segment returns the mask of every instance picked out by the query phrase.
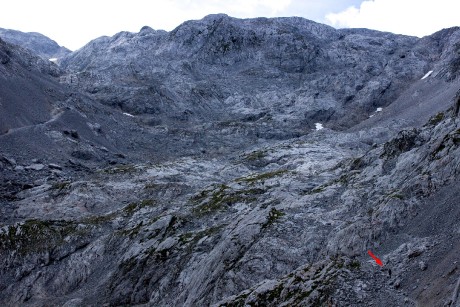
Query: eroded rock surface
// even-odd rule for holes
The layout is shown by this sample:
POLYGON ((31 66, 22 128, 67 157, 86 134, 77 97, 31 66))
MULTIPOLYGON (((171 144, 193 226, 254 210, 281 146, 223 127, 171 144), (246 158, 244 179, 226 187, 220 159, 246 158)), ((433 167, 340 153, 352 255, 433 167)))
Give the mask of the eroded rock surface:
POLYGON ((25 33, 20 31, 8 29, 4 29, 0 28, 0 38, 8 42, 22 47, 28 49, 38 55, 47 60, 51 59, 56 60, 70 53, 71 51, 64 47, 60 46, 54 41, 47 37, 39 33, 34 32, 30 33, 25 33))
MULTIPOLYGON (((6 80, 24 80, 33 71, 32 86, 45 79, 56 91, 38 101, 49 109, 38 122, 19 123, 0 136, 0 163, 2 179, 0 187, 0 304, 8 306, 116 306, 135 305, 158 306, 420 306, 458 305, 460 210, 459 204, 460 124, 458 113, 457 47, 460 41, 458 28, 444 30, 422 39, 360 29, 339 30, 297 18, 240 20, 217 14, 199 21, 188 21, 171 32, 155 31, 145 26, 139 33, 121 33, 111 38, 100 38, 62 60, 61 68, 31 69, 23 57, 40 61, 29 53, 0 41, 0 69, 8 73, 6 80), (384 262, 381 268, 368 254, 369 249, 384 262), (315 130, 316 123, 324 124, 324 129, 315 130)), ((37 93, 31 86, 26 93, 37 93)))

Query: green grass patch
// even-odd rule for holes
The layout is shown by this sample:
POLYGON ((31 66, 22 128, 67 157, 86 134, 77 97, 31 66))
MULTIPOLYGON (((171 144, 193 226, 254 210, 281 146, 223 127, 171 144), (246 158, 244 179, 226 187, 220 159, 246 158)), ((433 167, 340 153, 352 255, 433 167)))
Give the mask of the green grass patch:
POLYGON ((401 200, 404 199, 404 195, 396 193, 392 194, 389 196, 392 198, 401 200))
POLYGON ((140 210, 140 209, 148 207, 152 207, 156 205, 157 204, 155 200, 151 199, 145 199, 139 202, 130 203, 130 204, 123 208, 123 212, 127 214, 131 215, 135 212, 140 210))
POLYGON ((184 244, 190 242, 194 238, 195 234, 196 233, 190 232, 182 234, 179 237, 179 243, 184 244))
POLYGON ((345 174, 338 178, 330 181, 314 188, 310 190, 304 190, 302 191, 302 195, 311 195, 318 194, 324 192, 327 188, 332 186, 335 185, 343 186, 348 184, 350 179, 349 175, 345 174))
POLYGON ((203 215, 228 208, 230 206, 237 203, 248 203, 253 202, 257 200, 257 195, 263 194, 266 191, 262 189, 256 189, 234 190, 225 185, 221 185, 216 189, 211 191, 207 190, 201 192, 197 195, 191 198, 191 201, 199 205, 193 209, 194 213, 199 215, 203 215))
POLYGON ((318 194, 324 192, 326 187, 322 186, 315 188, 311 190, 309 194, 318 194))
POLYGON ((352 260, 347 266, 348 268, 358 270, 356 269, 360 269, 361 264, 358 260, 354 259, 356 260, 352 260))
POLYGON ((254 151, 244 156, 244 160, 249 161, 257 161, 262 159, 266 157, 267 156, 267 152, 266 151, 262 151, 258 150, 259 151, 254 151))
POLYGON ((275 301, 279 301, 281 297, 281 294, 284 288, 282 284, 281 284, 274 288, 273 290, 269 291, 267 296, 266 299, 267 303, 270 303, 275 301))
POLYGON ((116 214, 114 213, 109 213, 111 214, 103 215, 98 215, 87 217, 80 221, 85 224, 95 225, 99 225, 112 221, 116 216, 116 214))
POLYGON ((133 238, 138 235, 143 225, 143 223, 142 221, 135 226, 129 229, 125 229, 119 232, 122 236, 127 236, 132 239, 133 238))
POLYGON ((190 249, 191 248, 195 245, 203 238, 207 236, 212 236, 220 232, 225 226, 225 224, 217 226, 214 226, 201 231, 195 232, 187 232, 180 235, 179 236, 179 241, 182 245, 189 244, 190 249))
POLYGON ((364 162, 361 156, 357 158, 353 159, 351 163, 350 168, 352 170, 358 170, 363 168, 365 163, 364 162))
POLYGON ((77 230, 77 224, 73 222, 63 221, 56 221, 32 219, 24 222, 9 226, 7 229, 0 232, 0 249, 5 250, 14 250, 23 255, 48 251, 64 243, 64 238, 71 234, 81 234, 83 230, 77 230))
POLYGON ((133 165, 120 165, 113 167, 100 170, 99 172, 105 174, 123 174, 134 173, 138 171, 138 169, 133 165))
POLYGON ((276 171, 275 171, 264 173, 236 179, 235 181, 238 182, 254 183, 263 181, 277 177, 281 176, 287 173, 289 171, 285 170, 278 170, 276 171))
POLYGON ((264 228, 268 227, 273 224, 282 217, 285 216, 285 213, 281 211, 276 209, 277 208, 272 208, 269 213, 267 218, 267 222, 263 225, 263 229, 264 228))
POLYGON ((153 190, 157 189, 160 185, 155 183, 148 183, 144 185, 144 189, 147 190, 153 190))
POLYGON ((428 124, 430 125, 434 125, 432 126, 436 125, 443 120, 445 116, 443 112, 440 112, 438 113, 429 119, 428 124))
POLYGON ((58 182, 53 184, 51 188, 53 190, 55 190, 59 192, 65 190, 69 189, 71 185, 71 182, 69 181, 65 181, 61 182, 58 182))

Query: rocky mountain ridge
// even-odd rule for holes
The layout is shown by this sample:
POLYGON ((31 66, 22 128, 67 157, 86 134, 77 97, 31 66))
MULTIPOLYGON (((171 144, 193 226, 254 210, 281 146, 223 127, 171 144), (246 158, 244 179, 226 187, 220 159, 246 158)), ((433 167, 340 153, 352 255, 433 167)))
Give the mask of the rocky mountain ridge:
POLYGON ((433 48, 421 49, 414 38, 362 30, 338 30, 303 19, 290 18, 239 20, 223 15, 211 15, 200 21, 186 22, 170 33, 143 28, 139 33, 121 33, 111 38, 103 38, 96 40, 62 60, 61 66, 71 72, 63 81, 84 88, 95 98, 129 113, 150 115, 155 123, 186 121, 197 121, 211 117, 220 121, 225 121, 247 117, 268 116, 280 126, 286 123, 290 131, 304 127, 313 128, 316 121, 328 121, 331 127, 348 127, 364 119, 378 107, 387 106, 397 95, 399 90, 414 80, 419 79, 430 69, 429 58, 434 52, 433 48))
MULTIPOLYGON (((300 18, 238 20, 224 15, 211 15, 199 21, 188 21, 170 33, 145 27, 138 33, 120 33, 110 38, 100 38, 62 59, 59 67, 47 62, 51 70, 29 68, 26 64, 39 60, 26 51, 0 41, 3 77, 13 84, 33 80, 25 92, 50 109, 45 117, 12 128, 0 136, 1 193, 2 227, 0 231, 0 301, 3 305, 114 306, 134 305, 151 306, 370 306, 458 306, 460 214, 458 205, 460 161, 459 28, 446 29, 421 39, 361 29, 338 30, 300 18), (381 268, 367 254, 370 249, 384 261, 381 268), (320 123, 326 128, 315 131, 315 123, 320 123), (55 90, 43 90, 42 81, 55 90)), ((7 96, 7 87, 0 87, 1 98, 14 106, 13 95, 7 96)))
POLYGON ((60 46, 54 41, 47 37, 39 33, 33 32, 27 33, 15 30, 7 29, 0 28, 0 38, 12 44, 14 44, 30 50, 31 51, 45 59, 51 59, 56 60, 67 55, 72 52, 70 50, 64 47, 60 46))

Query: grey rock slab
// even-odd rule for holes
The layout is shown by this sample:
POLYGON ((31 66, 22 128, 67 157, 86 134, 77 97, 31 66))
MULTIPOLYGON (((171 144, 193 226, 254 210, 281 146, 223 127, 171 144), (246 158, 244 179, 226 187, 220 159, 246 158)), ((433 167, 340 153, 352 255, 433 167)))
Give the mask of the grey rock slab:
POLYGON ((39 33, 33 32, 27 33, 15 30, 8 29, 4 29, 0 28, 0 37, 4 40, 12 44, 18 45, 24 48, 28 49, 33 52, 47 60, 54 58, 58 58, 62 57, 71 52, 71 51, 64 47, 59 46, 56 42, 45 36, 39 33))
POLYGON ((34 163, 36 164, 32 164, 25 167, 25 169, 33 170, 38 171, 43 170, 45 167, 46 166, 40 163, 34 163))

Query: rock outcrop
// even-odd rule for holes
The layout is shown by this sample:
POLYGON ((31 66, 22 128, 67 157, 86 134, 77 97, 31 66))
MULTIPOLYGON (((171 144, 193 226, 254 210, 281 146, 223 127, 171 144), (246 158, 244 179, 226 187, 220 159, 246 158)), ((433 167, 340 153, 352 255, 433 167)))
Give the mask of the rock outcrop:
MULTIPOLYGON (((389 105, 404 88, 414 81, 421 78, 431 67, 431 59, 440 52, 435 47, 416 38, 364 30, 338 30, 300 18, 253 19, 241 20, 222 15, 211 15, 199 21, 187 21, 172 32, 156 31, 145 27, 138 33, 123 32, 111 37, 100 38, 62 60, 62 67, 69 72, 63 81, 84 89, 96 99, 129 113, 150 116, 155 123, 218 121, 271 121, 270 126, 280 127, 280 137, 291 136, 293 132, 304 133, 305 128, 313 128, 315 122, 327 122, 329 127, 338 128, 350 127, 366 118, 378 108, 389 105)), ((268 137, 269 132, 254 124, 261 134, 268 137)))

